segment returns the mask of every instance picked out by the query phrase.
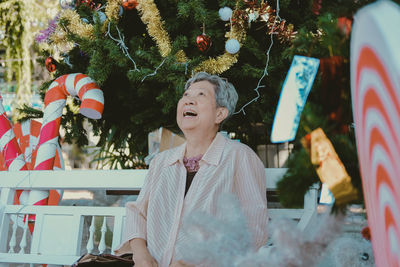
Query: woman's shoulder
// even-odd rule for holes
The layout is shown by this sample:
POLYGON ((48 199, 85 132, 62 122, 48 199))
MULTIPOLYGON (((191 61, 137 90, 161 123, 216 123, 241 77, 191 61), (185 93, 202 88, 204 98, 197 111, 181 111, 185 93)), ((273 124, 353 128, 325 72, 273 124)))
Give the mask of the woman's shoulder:
POLYGON ((157 153, 152 161, 152 162, 157 163, 157 165, 165 163, 166 164, 172 160, 176 158, 177 160, 179 157, 180 152, 182 149, 182 147, 180 147, 185 145, 183 144, 181 145, 164 151, 157 153))
POLYGON ((246 155, 257 156, 253 149, 251 148, 247 145, 237 140, 227 139, 226 145, 226 149, 228 153, 234 153, 240 155, 246 155))

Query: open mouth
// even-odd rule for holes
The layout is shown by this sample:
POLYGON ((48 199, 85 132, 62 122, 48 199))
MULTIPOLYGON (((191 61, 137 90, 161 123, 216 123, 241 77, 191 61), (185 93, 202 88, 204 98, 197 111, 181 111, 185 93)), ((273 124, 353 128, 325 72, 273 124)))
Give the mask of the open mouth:
POLYGON ((193 117, 197 116, 197 113, 193 111, 184 111, 183 116, 186 117, 193 117))

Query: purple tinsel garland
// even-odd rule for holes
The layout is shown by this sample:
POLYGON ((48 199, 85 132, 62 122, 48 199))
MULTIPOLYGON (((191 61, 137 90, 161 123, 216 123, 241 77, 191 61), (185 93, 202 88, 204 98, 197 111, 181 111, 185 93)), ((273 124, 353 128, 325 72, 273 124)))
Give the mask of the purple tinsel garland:
POLYGON ((35 37, 35 41, 38 43, 47 42, 50 35, 54 33, 55 29, 56 29, 59 18, 59 14, 57 14, 54 19, 53 19, 49 21, 49 25, 47 29, 41 30, 39 34, 35 37))

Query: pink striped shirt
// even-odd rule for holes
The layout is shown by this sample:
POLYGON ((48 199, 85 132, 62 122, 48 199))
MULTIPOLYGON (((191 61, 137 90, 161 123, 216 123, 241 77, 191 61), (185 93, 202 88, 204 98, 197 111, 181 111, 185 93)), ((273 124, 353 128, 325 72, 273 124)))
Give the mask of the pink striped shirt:
POLYGON ((200 167, 185 197, 186 170, 183 163, 186 144, 170 150, 165 151, 157 155, 151 163, 149 171, 137 201, 126 203, 127 212, 123 244, 116 250, 116 254, 131 253, 129 241, 134 238, 142 238, 147 240, 147 246, 151 254, 157 261, 160 267, 168 267, 170 263, 182 258, 180 246, 185 237, 181 227, 183 215, 196 211, 206 212, 215 216, 218 212, 216 202, 221 193, 233 193, 238 197, 243 211, 247 218, 249 228, 252 233, 254 247, 258 250, 267 240, 266 226, 268 221, 266 193, 266 182, 264 166, 256 154, 247 146, 236 141, 232 141, 218 133, 210 146, 200 161, 200 167))

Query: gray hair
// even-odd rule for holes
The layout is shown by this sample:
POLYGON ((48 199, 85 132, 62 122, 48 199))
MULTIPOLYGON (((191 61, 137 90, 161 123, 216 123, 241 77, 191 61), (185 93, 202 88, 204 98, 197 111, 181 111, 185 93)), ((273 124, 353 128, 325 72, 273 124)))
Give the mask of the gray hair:
POLYGON ((220 77, 216 75, 212 75, 205 72, 198 72, 191 78, 186 82, 184 90, 186 91, 192 84, 198 82, 203 81, 207 81, 214 85, 215 96, 217 107, 224 107, 228 109, 228 115, 226 119, 221 123, 221 125, 234 113, 235 109, 238 99, 238 95, 234 86, 225 79, 220 77))

